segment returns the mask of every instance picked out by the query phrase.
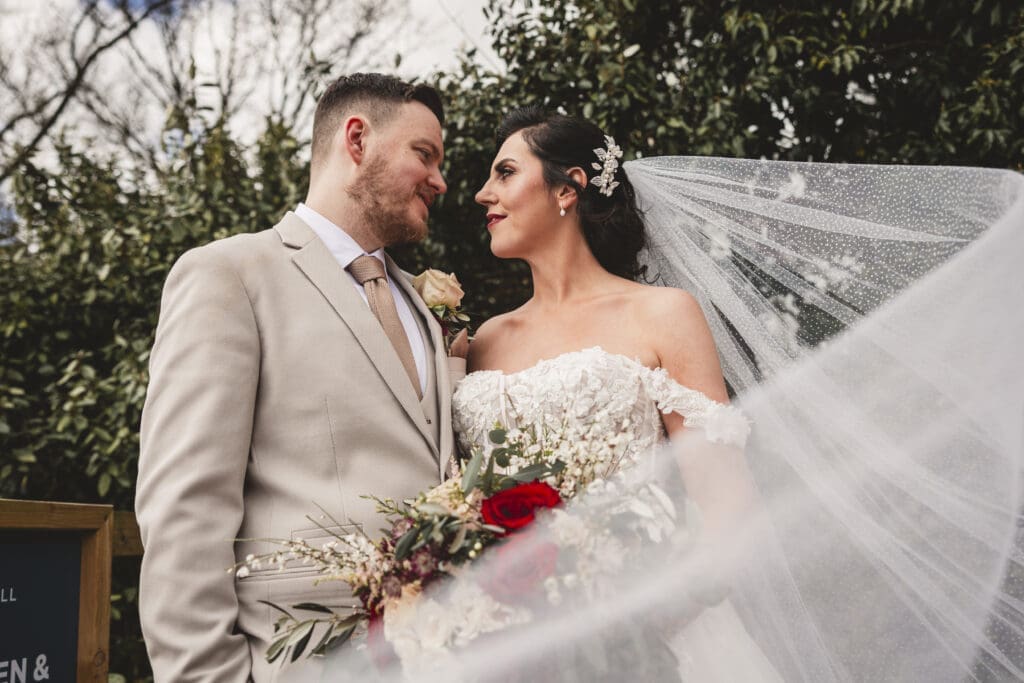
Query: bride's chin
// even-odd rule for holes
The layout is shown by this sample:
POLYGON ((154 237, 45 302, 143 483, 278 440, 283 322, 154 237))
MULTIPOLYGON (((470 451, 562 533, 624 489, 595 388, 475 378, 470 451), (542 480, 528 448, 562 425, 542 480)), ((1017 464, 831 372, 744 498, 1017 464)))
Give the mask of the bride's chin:
POLYGON ((490 245, 490 249, 493 255, 498 258, 504 259, 521 258, 514 246, 504 243, 500 240, 497 240, 492 237, 490 245))

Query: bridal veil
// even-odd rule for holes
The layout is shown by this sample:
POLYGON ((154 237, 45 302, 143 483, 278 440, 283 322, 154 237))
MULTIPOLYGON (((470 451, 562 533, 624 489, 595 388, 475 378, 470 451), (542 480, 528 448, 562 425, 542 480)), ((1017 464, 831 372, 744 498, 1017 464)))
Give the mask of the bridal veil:
POLYGON ((745 160, 672 158, 635 162, 627 167, 649 214, 651 268, 669 285, 687 288, 700 299, 716 337, 725 374, 756 430, 746 452, 775 541, 768 545, 747 539, 751 553, 739 555, 739 570, 758 566, 757 549, 777 551, 757 582, 737 591, 736 604, 787 680, 997 681, 1024 679, 1019 529, 1024 444, 1024 365, 1019 357, 1024 324, 1024 176, 991 169, 783 163, 745 160))

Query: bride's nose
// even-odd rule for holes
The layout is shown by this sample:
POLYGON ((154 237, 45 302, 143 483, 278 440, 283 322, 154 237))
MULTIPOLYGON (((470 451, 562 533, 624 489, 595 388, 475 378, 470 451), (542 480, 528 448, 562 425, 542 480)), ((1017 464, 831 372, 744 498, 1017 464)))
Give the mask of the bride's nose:
POLYGON ((489 188, 490 183, 488 182, 479 190, 475 196, 475 201, 484 206, 489 206, 495 203, 495 199, 493 193, 489 188))

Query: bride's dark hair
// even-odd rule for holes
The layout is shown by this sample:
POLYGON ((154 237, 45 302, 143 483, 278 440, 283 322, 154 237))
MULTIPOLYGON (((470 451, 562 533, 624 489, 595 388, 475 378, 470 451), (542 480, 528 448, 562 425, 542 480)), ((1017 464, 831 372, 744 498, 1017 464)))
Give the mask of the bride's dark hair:
POLYGON ((591 168, 598 159, 593 150, 606 147, 603 130, 584 119, 549 113, 536 105, 512 110, 502 121, 497 132, 497 144, 499 148, 508 137, 520 131, 533 154, 541 160, 545 182, 550 188, 564 183, 574 188, 578 196, 578 213, 585 240, 601 266, 613 274, 636 280, 647 270, 638 264, 638 254, 645 244, 644 222, 636 203, 634 190, 620 165, 613 180, 620 182, 609 197, 599 192, 599 188, 590 182, 584 187, 571 178, 566 171, 574 167, 583 168, 591 178, 599 173, 591 168))

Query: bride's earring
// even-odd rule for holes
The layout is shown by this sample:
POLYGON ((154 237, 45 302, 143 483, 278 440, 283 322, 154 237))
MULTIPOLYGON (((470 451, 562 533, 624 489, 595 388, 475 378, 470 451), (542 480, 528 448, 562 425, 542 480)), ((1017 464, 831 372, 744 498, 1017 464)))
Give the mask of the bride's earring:
POLYGON ((564 207, 563 206, 560 210, 559 214, 562 218, 563 217, 566 215, 566 211, 564 207))

